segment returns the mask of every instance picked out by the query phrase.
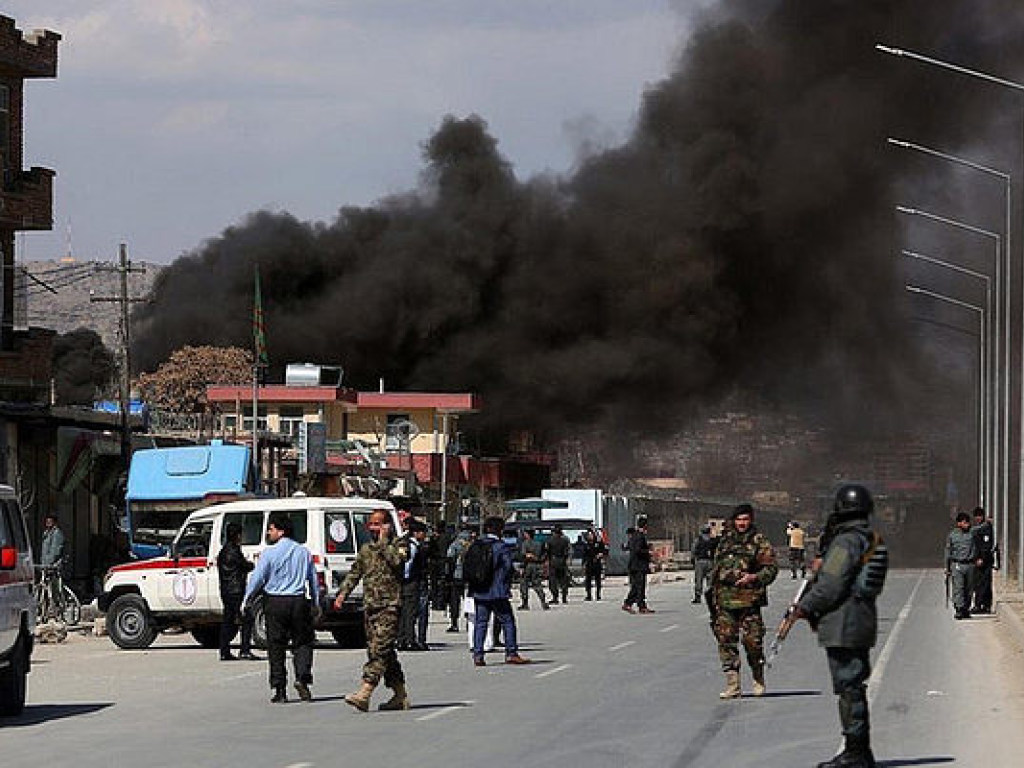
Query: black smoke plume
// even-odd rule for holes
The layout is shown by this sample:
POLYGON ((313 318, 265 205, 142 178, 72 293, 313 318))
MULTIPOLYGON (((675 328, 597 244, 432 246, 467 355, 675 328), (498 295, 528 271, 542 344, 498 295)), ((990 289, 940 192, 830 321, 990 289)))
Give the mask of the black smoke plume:
POLYGON ((950 150, 983 148, 1007 164, 1018 159, 999 146, 1007 129, 1000 117, 1014 102, 989 89, 875 51, 881 41, 1020 79, 1022 11, 1016 4, 955 0, 779 0, 722 1, 699 18, 670 74, 643 94, 632 136, 620 146, 593 153, 563 178, 518 179, 483 119, 447 117, 422 147, 425 166, 421 188, 365 208, 344 207, 332 224, 302 222, 285 213, 258 212, 174 262, 154 287, 153 302, 135 311, 134 360, 148 371, 186 343, 250 346, 254 263, 260 264, 269 352, 278 366, 293 360, 343 364, 349 385, 374 389, 380 376, 391 390, 470 390, 482 393, 490 426, 525 425, 544 435, 570 427, 672 427, 696 406, 749 390, 772 400, 821 408, 843 427, 868 429, 903 418, 914 382, 932 374, 907 329, 902 273, 896 256, 903 233, 893 209, 909 178, 927 177, 927 188, 942 195, 947 172, 914 166, 885 145, 887 135, 901 135, 950 150))
POLYGON ((116 367, 113 353, 105 346, 100 336, 92 329, 80 328, 56 337, 53 342, 52 361, 56 404, 61 405, 92 405, 96 399, 107 395, 116 367))

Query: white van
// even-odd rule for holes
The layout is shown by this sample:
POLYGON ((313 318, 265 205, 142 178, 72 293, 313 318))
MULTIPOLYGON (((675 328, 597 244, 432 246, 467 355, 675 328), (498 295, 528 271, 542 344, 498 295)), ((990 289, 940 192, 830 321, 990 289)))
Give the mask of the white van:
MULTIPOLYGON (((395 507, 388 501, 371 499, 306 497, 301 495, 286 499, 258 499, 225 503, 198 510, 189 515, 173 541, 172 556, 128 563, 109 569, 97 606, 106 613, 107 631, 113 642, 123 649, 147 648, 162 630, 172 627, 185 628, 203 647, 218 648, 222 607, 216 558, 226 539, 227 524, 238 523, 242 530, 241 548, 246 557, 255 563, 268 544, 265 535, 271 514, 286 514, 294 525, 294 540, 311 551, 320 584, 321 602, 325 609, 316 629, 330 631, 340 645, 353 648, 365 644, 361 589, 336 612, 332 603, 362 544, 371 539, 365 523, 373 512, 386 511, 400 535, 401 529, 395 507)), ((262 601, 257 599, 253 607, 255 618, 253 641, 257 647, 265 647, 266 632, 262 601)))
POLYGON ((14 490, 10 486, 0 485, 0 716, 10 716, 22 713, 26 695, 26 680, 30 667, 36 619, 36 608, 33 596, 33 557, 22 513, 14 490))

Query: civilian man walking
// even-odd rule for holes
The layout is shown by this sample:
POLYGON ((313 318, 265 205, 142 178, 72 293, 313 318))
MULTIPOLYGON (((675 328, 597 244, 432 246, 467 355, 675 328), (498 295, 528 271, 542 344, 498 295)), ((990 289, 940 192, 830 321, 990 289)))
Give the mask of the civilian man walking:
POLYGON ((516 624, 511 605, 512 547, 500 538, 505 522, 501 517, 490 517, 485 520, 483 538, 474 547, 489 547, 493 565, 493 574, 490 584, 485 585, 473 581, 467 576, 475 606, 473 656, 475 666, 485 666, 484 643, 492 612, 501 627, 505 642, 506 664, 527 664, 531 661, 518 653, 516 624))
POLYGON ((265 593, 265 609, 270 676, 269 681, 274 693, 271 703, 285 703, 287 678, 285 659, 287 646, 292 645, 296 690, 303 701, 311 701, 313 646, 315 639, 314 612, 319 613, 319 593, 316 575, 311 554, 307 549, 293 540, 293 524, 288 516, 281 514, 271 515, 267 531, 271 545, 262 553, 248 585, 243 606, 249 605, 254 595, 262 589, 265 593))

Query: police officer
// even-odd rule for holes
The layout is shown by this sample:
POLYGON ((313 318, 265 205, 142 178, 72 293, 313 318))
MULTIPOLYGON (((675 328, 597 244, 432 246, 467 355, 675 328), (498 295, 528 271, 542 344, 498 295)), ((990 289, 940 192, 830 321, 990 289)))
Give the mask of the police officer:
POLYGON ((697 604, 701 603, 701 596, 706 588, 704 583, 709 583, 717 544, 716 539, 711 536, 711 527, 708 523, 701 527, 699 536, 695 538, 691 552, 694 569, 694 595, 691 603, 697 604))
POLYGON ((992 573, 995 566, 995 543, 992 523, 986 519, 984 508, 978 507, 973 511, 973 522, 971 533, 975 540, 977 559, 974 567, 973 592, 973 613, 990 613, 992 609, 993 596, 992 587, 992 573))
POLYGON ((822 538, 824 551, 812 585, 797 606, 796 618, 806 618, 817 633, 819 644, 825 648, 835 693, 839 696, 838 708, 845 742, 843 751, 832 759, 818 764, 818 768, 873 768, 875 763, 870 747, 870 732, 868 706, 865 684, 870 673, 870 648, 875 644, 877 633, 876 600, 882 589, 888 565, 887 551, 879 536, 871 529, 868 520, 874 506, 870 493, 863 486, 850 484, 839 489, 822 538))
POLYGON ((754 681, 753 694, 761 697, 765 692, 763 639, 766 632, 760 608, 767 604, 767 588, 776 578, 778 570, 772 545, 753 523, 754 510, 750 504, 739 504, 734 510, 717 547, 711 579, 714 604, 712 627, 717 640, 720 660, 726 679, 726 686, 719 696, 724 700, 741 696, 739 642, 741 637, 754 681))
POLYGON ((956 517, 954 529, 948 534, 945 551, 946 578, 952 578, 952 597, 954 609, 954 618, 958 620, 969 618, 971 576, 973 567, 978 557, 976 542, 970 531, 971 525, 970 516, 965 512, 959 512, 956 517))
POLYGON ((537 595, 544 610, 549 610, 542 583, 542 564, 546 556, 546 549, 543 543, 535 540, 535 533, 533 529, 524 529, 522 542, 520 547, 523 569, 520 584, 520 591, 521 603, 518 610, 529 610, 529 590, 533 589, 537 595))

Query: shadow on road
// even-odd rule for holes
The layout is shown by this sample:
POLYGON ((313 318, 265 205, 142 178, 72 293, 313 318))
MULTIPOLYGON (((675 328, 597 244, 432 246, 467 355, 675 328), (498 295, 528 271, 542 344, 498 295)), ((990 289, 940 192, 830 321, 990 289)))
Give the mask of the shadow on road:
POLYGON ((955 762, 954 758, 950 756, 935 756, 931 757, 911 758, 900 758, 889 760, 875 760, 878 767, 895 768, 901 766, 922 766, 946 764, 955 762))
POLYGON ((743 694, 743 698, 783 698, 809 696, 818 696, 822 695, 822 691, 818 690, 784 690, 780 691, 771 691, 764 693, 761 697, 757 697, 750 693, 743 694))
POLYGON ((93 713, 111 707, 114 703, 93 703, 91 704, 61 704, 27 705, 20 716, 5 719, 1 722, 5 728, 11 727, 35 725, 51 721, 93 713))

